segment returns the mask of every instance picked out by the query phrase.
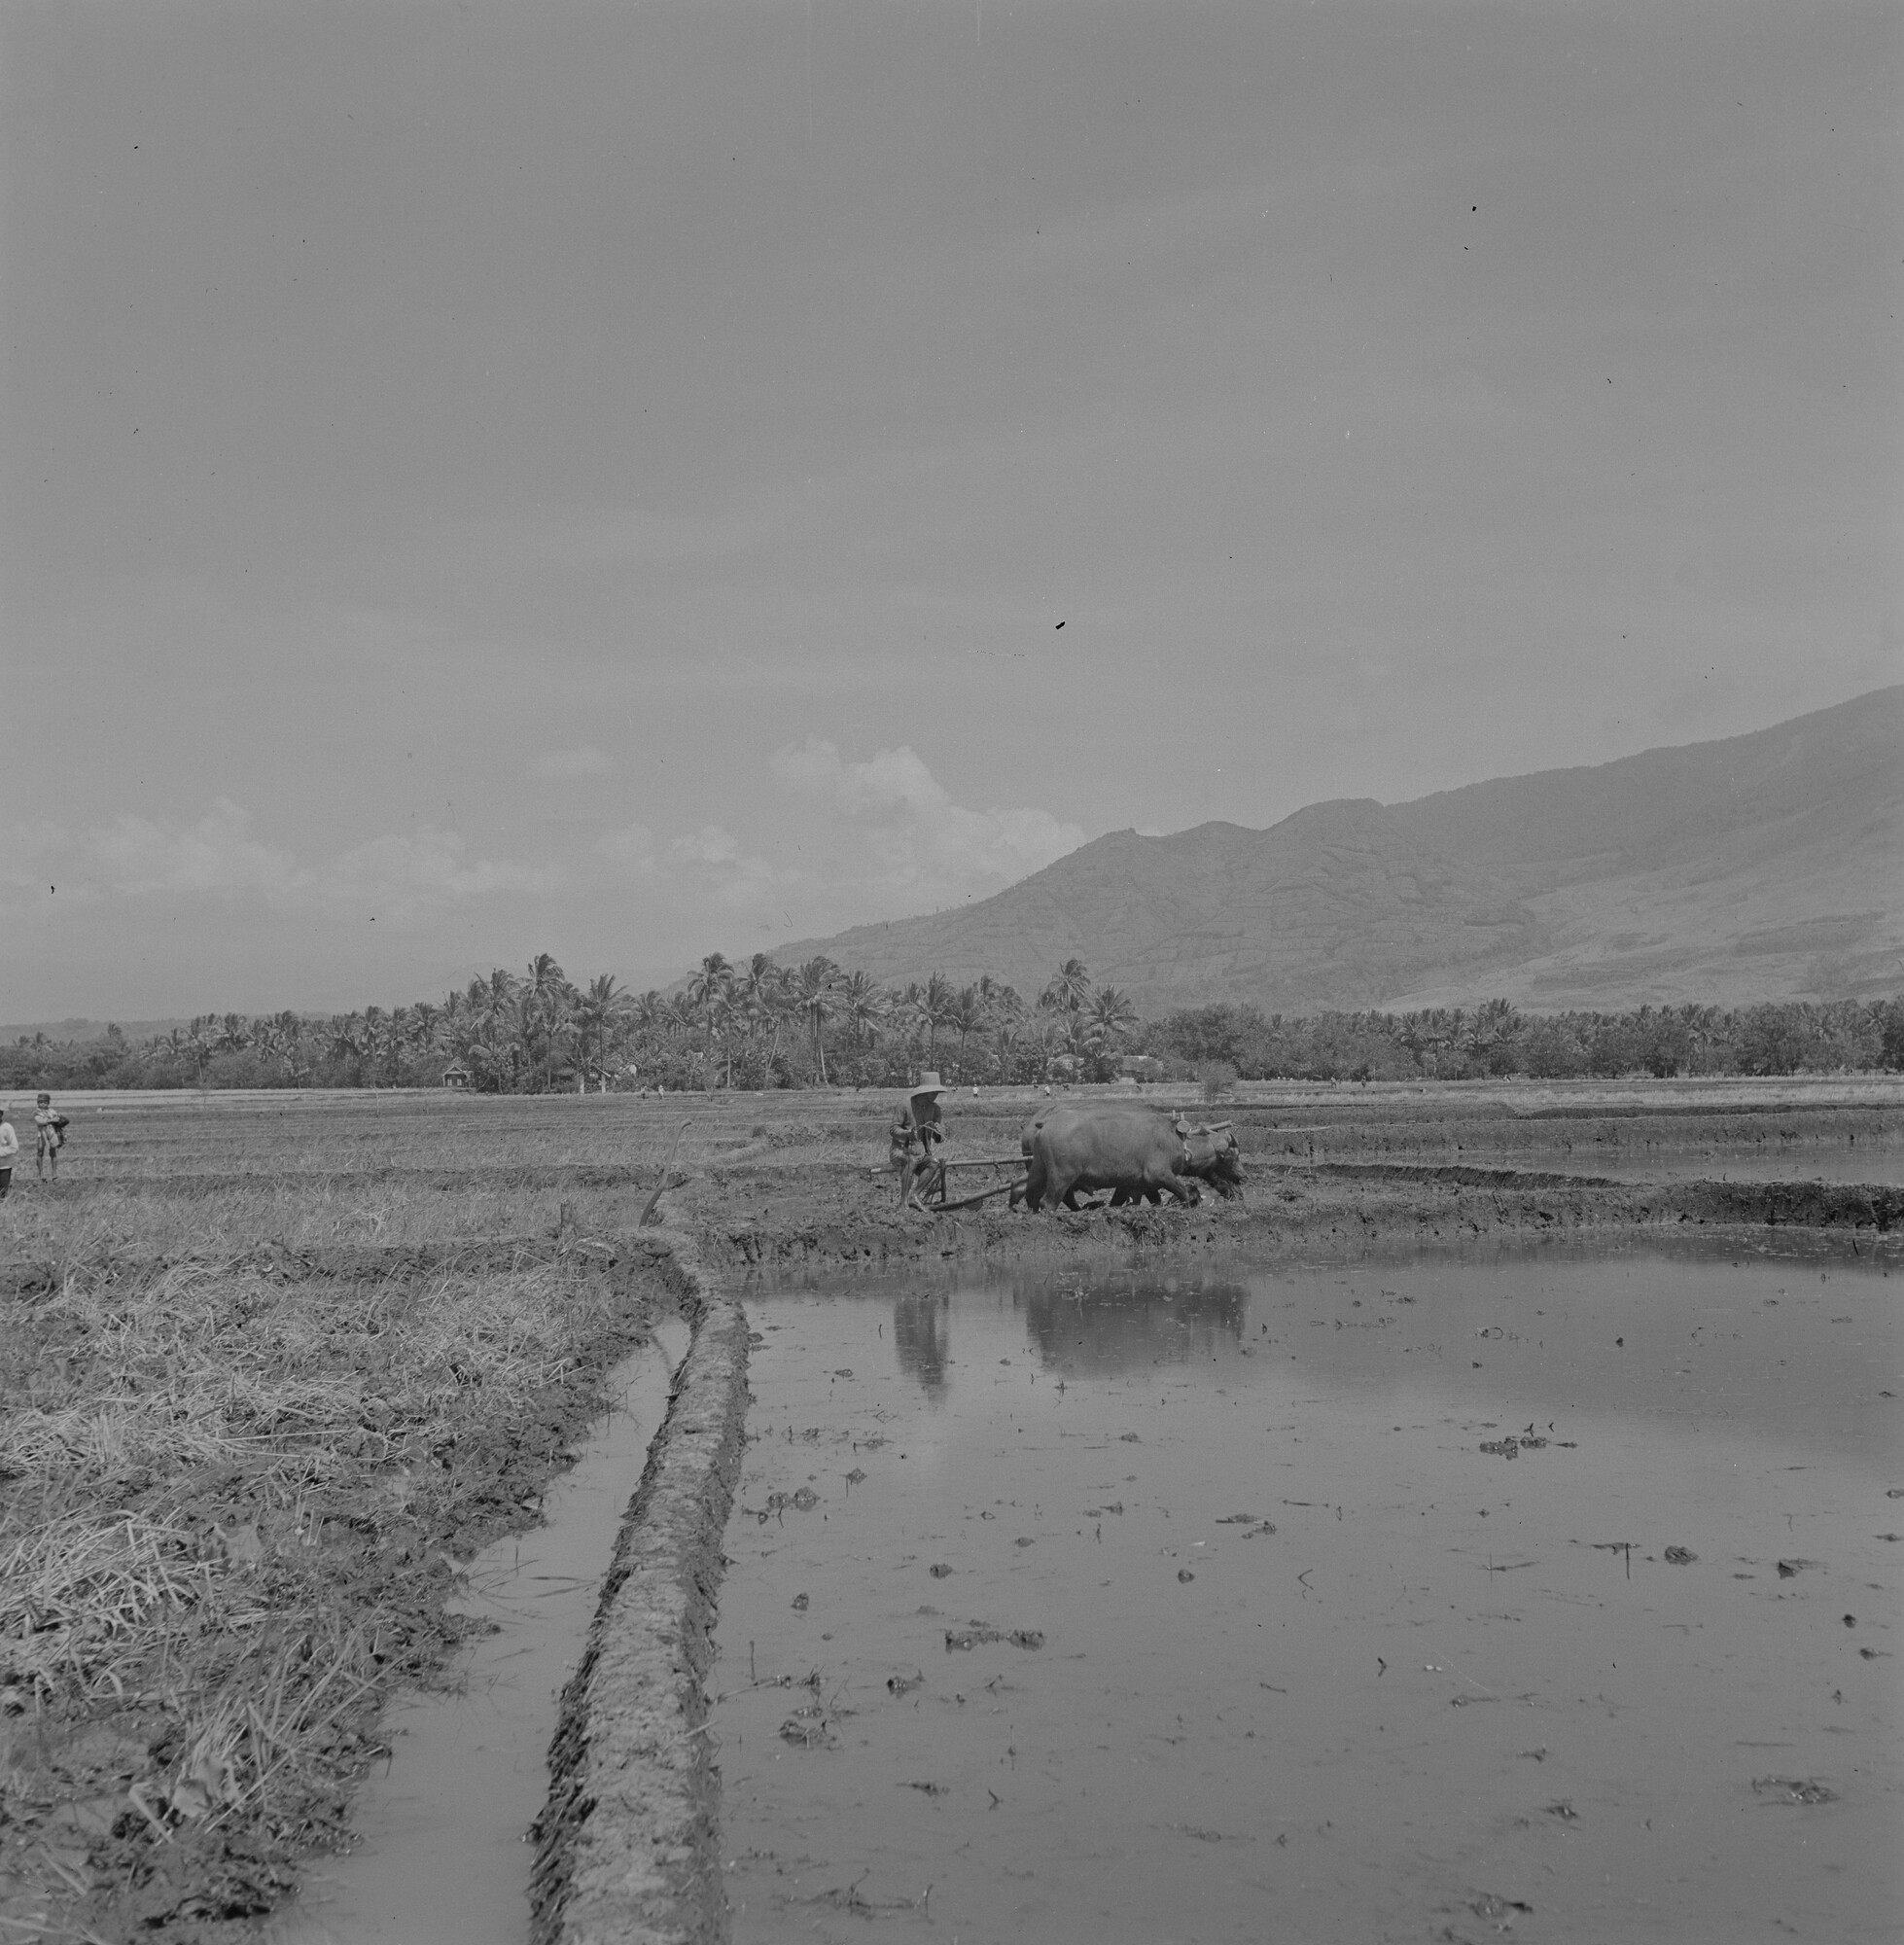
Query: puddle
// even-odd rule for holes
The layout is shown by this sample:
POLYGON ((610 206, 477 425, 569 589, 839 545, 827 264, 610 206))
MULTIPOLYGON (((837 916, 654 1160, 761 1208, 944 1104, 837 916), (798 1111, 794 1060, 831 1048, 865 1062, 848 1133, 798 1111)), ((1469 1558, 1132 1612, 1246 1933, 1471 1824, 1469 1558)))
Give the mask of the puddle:
POLYGON ((1898 1275, 1846 1245, 1630 1249, 1596 1255, 1519 1246, 1304 1268, 1201 1261, 1087 1281, 1076 1269, 937 1284, 858 1281, 754 1292, 749 1454, 727 1540, 714 1714, 723 1784, 723 1841, 737 1945, 784 1937, 1065 1941, 1435 1938, 1893 1938, 1903 1910, 1898 1596, 1904 1497, 1898 1275))
POLYGON ((626 1362, 618 1404, 597 1430, 579 1464, 550 1491, 545 1526, 483 1550, 473 1563, 461 1609, 495 1621, 500 1631, 474 1644, 461 1693, 419 1697, 385 1716, 394 1757, 368 1782, 352 1811, 361 1844, 349 1855, 312 1860, 300 1900, 264 1929, 271 1945, 521 1945, 529 1931, 528 1881, 534 1853, 524 1834, 547 1795, 547 1755, 561 1687, 578 1662, 621 1519, 666 1409, 672 1373, 688 1346, 688 1326, 667 1321, 656 1331, 656 1347, 626 1362))

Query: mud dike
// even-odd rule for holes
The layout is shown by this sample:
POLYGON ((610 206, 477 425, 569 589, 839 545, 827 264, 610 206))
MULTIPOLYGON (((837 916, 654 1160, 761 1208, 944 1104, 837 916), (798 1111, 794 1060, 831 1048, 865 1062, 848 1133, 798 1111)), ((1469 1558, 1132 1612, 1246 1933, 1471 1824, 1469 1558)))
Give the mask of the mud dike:
POLYGON ((645 1945, 723 1938, 727 1927, 719 1853, 719 1787, 708 1747, 706 1691, 725 1526, 742 1460, 749 1326, 741 1306, 707 1269, 688 1233, 663 1230, 694 1336, 621 1529, 582 1658, 564 1692, 550 1754, 551 1793, 533 1833, 538 1847, 531 1887, 534 1945, 645 1945))

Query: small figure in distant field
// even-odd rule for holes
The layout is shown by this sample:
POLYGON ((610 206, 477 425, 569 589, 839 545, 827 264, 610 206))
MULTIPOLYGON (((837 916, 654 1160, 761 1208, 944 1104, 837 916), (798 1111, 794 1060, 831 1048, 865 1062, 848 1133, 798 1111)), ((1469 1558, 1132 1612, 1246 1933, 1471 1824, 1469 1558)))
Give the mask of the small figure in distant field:
POLYGON ((36 1177, 46 1180, 50 1169, 52 1182, 57 1184, 58 1152, 64 1145, 68 1117, 53 1108, 50 1094, 43 1092, 38 1095, 35 1118, 36 1136, 36 1177))
POLYGON ((13 1172, 19 1152, 18 1136, 10 1121, 5 1108, 0 1106, 0 1201, 5 1200, 10 1190, 13 1172))
POLYGON ((934 1149, 944 1141, 938 1099, 945 1091, 936 1073, 928 1071, 897 1112, 889 1132, 891 1163, 899 1176, 899 1207, 926 1210, 925 1196, 936 1187, 943 1201, 944 1164, 934 1156, 934 1149))

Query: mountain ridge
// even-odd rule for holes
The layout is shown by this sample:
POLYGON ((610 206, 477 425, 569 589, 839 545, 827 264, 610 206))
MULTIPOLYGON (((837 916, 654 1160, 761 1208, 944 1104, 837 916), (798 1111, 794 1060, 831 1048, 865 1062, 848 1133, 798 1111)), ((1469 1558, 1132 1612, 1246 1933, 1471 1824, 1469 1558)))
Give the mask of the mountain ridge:
POLYGON ((1644 751, 1610 762, 1489 779, 1389 807, 1370 797, 1322 799, 1260 831, 1217 820, 1154 838, 1111 831, 985 901, 934 914, 864 926, 780 949, 783 964, 821 953, 897 983, 942 972, 960 984, 989 971, 1032 994, 1061 960, 1075 956, 1147 1010, 1247 998, 1273 1010, 1449 1005, 1498 993, 1533 1008, 1871 996, 1904 985, 1904 684, 1735 737, 1644 751))

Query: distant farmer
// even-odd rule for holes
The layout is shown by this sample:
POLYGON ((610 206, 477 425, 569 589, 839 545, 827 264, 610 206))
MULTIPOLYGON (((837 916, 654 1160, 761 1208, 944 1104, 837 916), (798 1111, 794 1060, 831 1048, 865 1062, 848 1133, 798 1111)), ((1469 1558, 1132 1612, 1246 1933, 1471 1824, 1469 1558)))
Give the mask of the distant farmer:
POLYGON ((52 1181, 57 1183, 58 1153, 64 1143, 68 1117, 53 1109, 51 1094, 43 1092, 38 1095, 35 1118, 36 1136, 36 1177, 46 1180, 50 1169, 52 1181))
POLYGON ((8 1118, 6 1108, 0 1106, 0 1201, 6 1199, 10 1189, 13 1172, 19 1152, 18 1136, 8 1118))
POLYGON ((899 1207, 926 1209, 925 1196, 936 1188, 943 1200, 944 1163, 934 1157, 934 1149, 944 1141, 938 1098, 946 1091, 936 1072, 927 1071, 897 1111, 890 1131, 890 1161, 899 1177, 899 1207))

